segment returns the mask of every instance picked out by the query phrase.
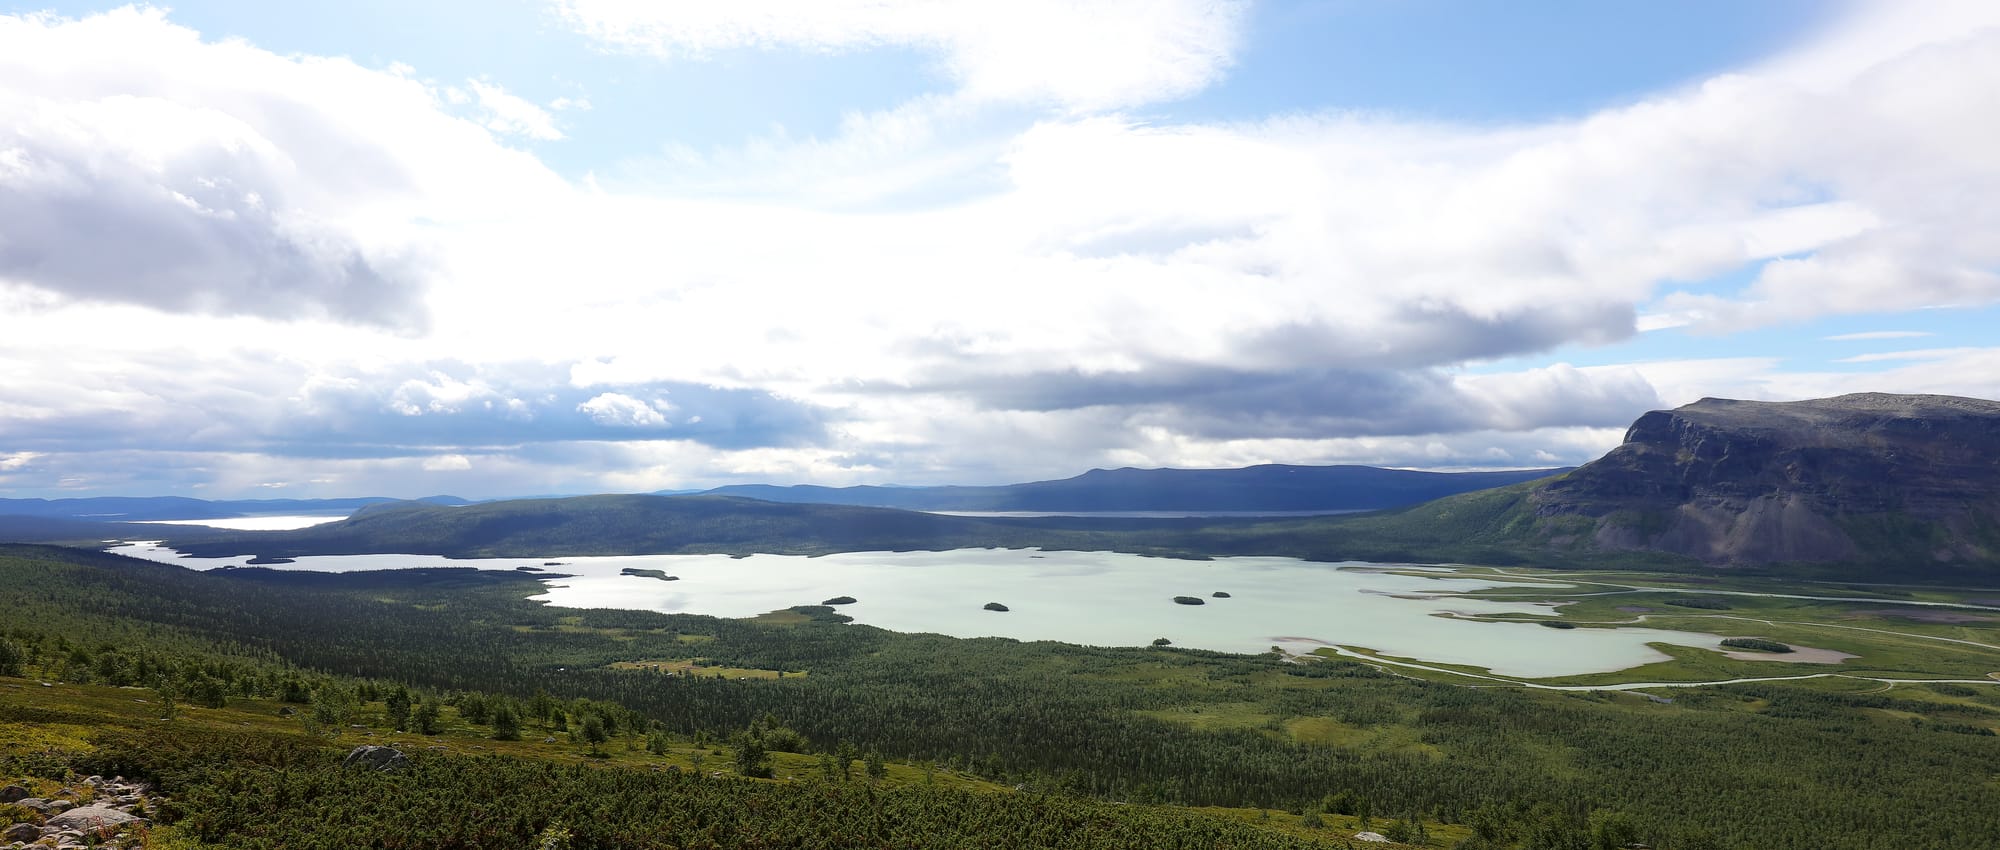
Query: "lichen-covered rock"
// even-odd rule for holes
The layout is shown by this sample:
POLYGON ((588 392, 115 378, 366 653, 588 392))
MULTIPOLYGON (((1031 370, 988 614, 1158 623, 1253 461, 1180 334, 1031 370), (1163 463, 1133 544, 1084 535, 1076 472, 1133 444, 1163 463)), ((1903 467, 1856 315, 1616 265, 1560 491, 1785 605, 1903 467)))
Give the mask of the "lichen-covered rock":
POLYGON ((113 808, 92 805, 70 810, 50 818, 45 826, 58 830, 75 830, 85 835, 100 838, 108 837, 126 825, 138 821, 137 817, 113 808))
POLYGON ((41 837, 41 829, 33 824, 19 823, 8 827, 0 833, 0 840, 12 842, 32 843, 41 837))
POLYGON ((376 770, 393 771, 408 768, 409 762, 403 753, 391 747, 372 745, 355 747, 344 759, 343 768, 363 767, 376 770))

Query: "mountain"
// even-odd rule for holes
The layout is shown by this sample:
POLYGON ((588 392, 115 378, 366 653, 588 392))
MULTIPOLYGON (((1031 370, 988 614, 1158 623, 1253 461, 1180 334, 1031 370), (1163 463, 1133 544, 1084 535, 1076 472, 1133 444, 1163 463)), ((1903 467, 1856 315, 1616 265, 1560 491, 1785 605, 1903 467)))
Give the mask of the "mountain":
POLYGON ((719 496, 606 495, 550 499, 514 500, 455 507, 406 502, 371 506, 345 520, 292 531, 212 533, 170 537, 168 545, 199 558, 251 554, 277 558, 317 554, 439 554, 457 557, 545 557, 652 553, 817 554, 845 551, 906 550, 1088 543, 1088 534, 1007 524, 997 521, 861 506, 789 504, 719 496))
MULTIPOLYGON (((85 497, 58 499, 0 499, 0 516, 28 516, 103 521, 133 521, 231 518, 259 514, 322 514, 350 512, 367 506, 400 501, 384 497, 313 499, 204 500, 181 497, 85 497)), ((431 496, 416 501, 442 505, 468 505, 466 500, 450 496, 431 496)))
POLYGON ((1669 411, 1647 412, 1630 427, 1622 444, 1604 457, 1546 482, 1452 497, 1368 522, 1388 536, 1439 536, 1506 548, 1525 555, 1572 558, 1632 554, 1717 566, 1832 565, 1888 567, 1909 573, 1948 573, 2000 567, 2000 403, 1957 396, 1869 394, 1784 403, 1707 399, 1669 411))
POLYGON ((1066 479, 997 486, 856 487, 733 485, 705 491, 705 495, 734 496, 779 502, 858 505, 929 511, 1119 512, 1128 511, 1280 512, 1377 510, 1411 505, 1450 495, 1548 477, 1566 469, 1446 473, 1391 469, 1352 465, 1310 466, 1269 464, 1235 469, 1097 469, 1066 479))
MULTIPOLYGON (((1966 398, 1865 394, 1810 401, 1775 403, 1710 399, 1640 417, 1614 451, 1565 475, 1454 495, 1397 510, 1353 516, 1245 519, 966 518, 862 506, 770 502, 722 496, 607 496, 501 502, 454 508, 406 503, 369 507, 345 521, 294 531, 199 535, 169 541, 184 551, 205 555, 391 553, 514 556, 699 552, 815 554, 838 551, 1038 546, 1053 549, 1101 549, 1180 556, 1280 555, 1322 560, 1523 564, 1558 567, 1785 568, 1831 575, 1978 576, 2000 568, 2000 403, 1966 398)), ((1117 470, 1046 484, 1078 486, 1100 478, 1122 482, 1199 480, 1199 470, 1117 470)), ((1285 467, 1252 468, 1281 482, 1293 479, 1285 467)), ((1221 481, 1248 470, 1216 470, 1221 481)))

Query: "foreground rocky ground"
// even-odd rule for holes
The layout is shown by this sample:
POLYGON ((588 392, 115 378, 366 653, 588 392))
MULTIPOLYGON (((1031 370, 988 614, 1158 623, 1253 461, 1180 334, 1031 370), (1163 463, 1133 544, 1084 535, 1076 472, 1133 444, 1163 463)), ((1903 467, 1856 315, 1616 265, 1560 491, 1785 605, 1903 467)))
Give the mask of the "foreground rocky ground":
POLYGON ((96 847, 116 850, 141 846, 142 831, 149 825, 148 815, 155 802, 147 786, 117 777, 90 776, 66 785, 45 780, 23 780, 0 788, 0 821, 7 824, 0 832, 5 848, 49 847, 64 848, 96 847))

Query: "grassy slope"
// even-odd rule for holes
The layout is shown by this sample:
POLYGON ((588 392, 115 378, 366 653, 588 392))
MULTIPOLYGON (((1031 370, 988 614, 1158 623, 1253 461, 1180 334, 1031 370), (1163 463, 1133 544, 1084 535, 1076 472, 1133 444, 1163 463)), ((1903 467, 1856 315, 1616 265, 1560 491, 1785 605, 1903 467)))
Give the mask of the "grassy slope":
MULTIPOLYGON (((1819 693, 1843 696, 1862 684, 1817 683, 1765 690, 1675 691, 1675 705, 1654 704, 1632 694, 1612 697, 1442 688, 1356 672, 1340 661, 1318 669, 1182 652, 1110 651, 999 641, 957 641, 806 622, 785 631, 785 644, 821 646, 808 678, 729 685, 745 694, 778 690, 810 708, 788 723, 841 721, 866 704, 842 701, 857 685, 930 712, 959 689, 982 704, 981 724, 998 724, 1014 710, 1044 710, 1061 695, 1112 702, 1148 717, 1249 748, 1262 739, 1329 747, 1374 777, 1364 783, 1314 782, 1311 794, 1396 782, 1397 773, 1422 771, 1417 787, 1452 788, 1495 773, 1510 787, 1620 803, 1678 825, 1693 806, 1709 829, 1763 837, 1761 847, 1864 847, 1820 826, 1830 818, 1863 819, 1875 834, 1904 836, 1903 847, 1975 847, 1957 839, 2000 808, 1982 779, 2000 769, 1993 738, 1968 736, 1963 728, 1995 728, 1994 693, 1905 686, 1855 702, 1823 701, 1819 693), (1913 805, 1932 806, 1939 816, 1904 824, 1878 792, 1886 782, 1913 805), (1850 770, 1860 762, 1872 766, 1866 777, 1850 770)), ((403 637, 430 633, 456 667, 485 660, 461 650, 488 646, 540 665, 677 657, 696 627, 706 632, 695 645, 701 655, 728 656, 757 630, 706 619, 627 612, 560 612, 505 599, 519 576, 499 573, 485 583, 465 580, 446 586, 427 580, 365 575, 299 577, 346 626, 340 633, 356 658, 377 658, 375 630, 394 628, 397 647, 418 644, 403 637), (397 616, 386 623, 366 615, 371 607, 397 616)), ((216 595, 219 608, 186 621, 192 629, 252 615, 291 578, 275 574, 212 576, 100 556, 101 567, 0 558, 0 597, 11 610, 38 610, 36 625, 78 628, 115 621, 134 625, 126 640, 147 629, 142 619, 216 595), (197 588, 179 596, 163 580, 176 577, 197 588), (130 616, 111 617, 133 600, 153 600, 130 616)), ((310 622, 286 620, 275 648, 288 655, 309 647, 297 641, 324 630, 310 622)))
MULTIPOLYGON (((155 816, 180 823, 148 830, 146 847, 197 850, 214 846, 199 840, 202 825, 225 819, 204 801, 226 791, 209 786, 199 772, 172 763, 172 750, 193 749, 208 757, 224 756, 258 769, 260 757, 276 748, 302 761, 254 774, 265 784, 341 776, 355 795, 392 793, 380 786, 398 777, 355 776, 330 768, 348 748, 368 744, 401 747, 423 771, 476 772, 496 758, 553 766, 629 772, 637 783, 667 783, 658 793, 679 807, 700 807, 700 797, 677 797, 672 786, 682 776, 704 777, 743 795, 745 786, 766 788, 750 798, 780 808, 831 809, 824 798, 840 787, 823 779, 813 755, 773 753, 774 780, 747 779, 728 773, 731 755, 725 746, 676 741, 663 753, 648 752, 635 737, 612 741, 596 753, 560 734, 533 728, 520 741, 499 741, 446 707, 441 732, 427 736, 394 731, 384 720, 380 703, 364 705, 351 726, 329 737, 304 734, 298 721, 278 714, 285 705, 268 699, 233 698, 221 709, 180 706, 165 720, 151 690, 0 677, 0 781, 23 781, 36 792, 54 796, 65 764, 84 769, 167 769, 182 776, 166 780, 169 813, 155 816), (232 744, 257 743, 235 754, 232 744)), ((1357 828, 1353 818, 1330 815, 1322 828, 1305 828, 1294 818, 1247 809, 1132 807, 1070 801, 1090 814, 1090 829, 1114 834, 1166 831, 1213 835, 1225 847, 1248 841, 1270 847, 1320 848, 1357 828)), ((965 805, 986 796, 1019 801, 996 804, 1000 810, 1033 808, 1027 796, 963 772, 891 761, 882 780, 868 783, 869 796, 892 800, 900 793, 943 792, 965 805)), ((280 811, 262 811, 260 820, 297 826, 297 818, 319 819, 340 808, 305 800, 279 801, 280 811)), ((502 814, 481 809, 465 814, 503 823, 519 815, 549 822, 545 810, 502 814)), ((1062 846, 1060 841, 993 837, 989 846, 1062 846)), ((281 846, 319 836, 279 835, 281 846)), ((1461 836, 1464 830, 1441 826, 1443 837, 1461 836)), ((757 826, 754 813, 743 826, 757 826)))
MULTIPOLYGON (((157 690, 62 681, 55 670, 29 665, 27 678, 0 676, 0 784, 13 779, 115 771, 159 780, 180 803, 174 827, 152 830, 147 847, 208 848, 196 835, 238 829, 244 812, 230 800, 250 791, 230 784, 251 781, 263 792, 288 786, 338 788, 358 801, 408 793, 390 777, 352 777, 330 767, 346 748, 363 743, 399 745, 436 777, 473 772, 502 784, 519 770, 473 759, 498 758, 559 766, 630 772, 631 777, 610 782, 628 796, 737 824, 746 831, 703 846, 796 846, 755 836, 820 829, 794 819, 803 810, 838 819, 871 814, 877 825, 899 822, 887 813, 900 807, 919 821, 941 805, 1022 827, 1079 818, 1077 834, 1023 833, 987 836, 982 822, 944 824, 961 829, 894 846, 1082 847, 1149 836, 1153 846, 1170 846, 1174 835, 1220 847, 1323 847, 1352 819, 1328 817, 1329 826, 1306 829, 1293 817, 1264 818, 1258 810, 1128 806, 1068 798, 1048 811, 1038 798, 954 769, 891 760, 880 784, 829 787, 813 755, 773 752, 775 780, 751 780, 731 775, 729 748, 676 736, 663 754, 648 752, 632 737, 615 738, 598 757, 557 730, 530 720, 520 741, 499 741, 447 705, 439 735, 422 736, 389 729, 381 702, 367 703, 329 738, 307 734, 299 718, 281 716, 279 701, 233 695, 221 709, 180 704, 166 720, 157 690), (685 777, 698 775, 730 787, 718 792, 688 792, 685 777), (282 765, 264 758, 272 752, 291 754, 282 765), (766 807, 745 816, 739 804, 766 807)), ((320 594, 336 620, 370 608, 439 620, 455 632, 489 633, 499 627, 522 636, 510 654, 525 658, 552 651, 565 660, 611 655, 661 637, 652 628, 561 627, 583 617, 550 617, 551 629, 520 629, 478 616, 496 602, 530 615, 540 607, 520 602, 515 587, 533 579, 513 573, 446 570, 340 575, 288 575, 246 570, 224 577, 87 552, 11 546, 0 553, 0 598, 10 610, 36 610, 35 633, 64 636, 80 647, 136 649, 270 665, 301 646, 296 633, 320 631, 313 624, 271 622, 276 651, 209 633, 224 621, 258 617, 286 595, 320 594)), ((339 836, 307 834, 309 823, 327 816, 349 831, 400 828, 386 821, 282 793, 260 819, 302 832, 262 838, 282 846, 341 846, 339 836)), ((548 810, 492 811, 484 799, 438 802, 463 829, 525 816, 547 822, 548 810)), ((500 788, 514 797, 565 800, 577 795, 563 789, 500 788)), ((213 846, 265 846, 238 830, 213 846)), ((829 823, 819 837, 833 846, 875 846, 841 843, 841 826, 829 823)), ((647 845, 683 846, 671 837, 651 836, 647 845)), ((43 778, 34 787, 53 792, 55 785, 43 778)), ((618 824, 592 823, 599 835, 618 824)), ((703 673, 753 672, 703 667, 703 673)), ((594 808, 633 804, 597 800, 594 808)), ((616 842, 576 846, 641 846, 616 842)))

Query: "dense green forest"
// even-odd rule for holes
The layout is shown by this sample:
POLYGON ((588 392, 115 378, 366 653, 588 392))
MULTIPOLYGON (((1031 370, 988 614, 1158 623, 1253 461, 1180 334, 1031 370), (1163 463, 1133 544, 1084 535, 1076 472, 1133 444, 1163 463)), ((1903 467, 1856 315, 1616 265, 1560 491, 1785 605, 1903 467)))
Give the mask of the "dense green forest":
MULTIPOLYGON (((1436 847, 1591 848, 1642 842, 1658 848, 1978 848, 2000 831, 2000 692, 1945 683, 1862 693, 1855 683, 1763 683, 1683 690, 1667 703, 1637 695, 1462 687, 1406 678, 1350 661, 1226 655, 1164 647, 1112 648, 885 633, 816 605, 748 621, 630 611, 550 609, 521 599, 539 588, 534 574, 447 569, 327 575, 244 569, 205 573, 85 551, 24 547, 0 555, 0 610, 34 613, 6 620, 0 674, 149 689, 191 707, 291 700, 299 708, 285 731, 193 747, 160 742, 158 729, 109 734, 74 756, 6 749, 8 772, 122 769, 156 777, 173 796, 183 835, 222 846, 392 846, 384 836, 420 834, 396 815, 329 810, 303 801, 437 788, 424 819, 449 825, 430 846, 523 846, 560 821, 580 846, 638 846, 621 823, 677 837, 656 846, 812 846, 964 846, 1279 846, 1316 840, 1307 823, 1369 824, 1436 847), (894 762, 886 776, 963 776, 983 786, 806 789, 805 782, 704 786, 691 775, 591 773, 583 768, 419 752, 412 774, 376 777, 338 773, 338 753, 290 755, 285 742, 359 718, 419 727, 425 714, 491 738, 548 736, 679 754, 703 741, 715 767, 778 752, 790 776, 870 751, 894 762), (1300 834, 1200 818, 1200 806, 1260 812, 1300 834), (313 838, 287 843, 256 830, 271 817, 313 838), (750 807, 764 820, 719 829, 721 811, 750 807), (1039 833, 1041 823, 1067 818, 1095 826, 1039 833), (808 811, 840 829, 800 826, 808 811)), ((10 731, 33 718, 0 718, 10 731)))

